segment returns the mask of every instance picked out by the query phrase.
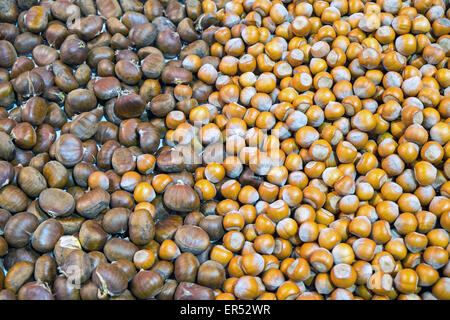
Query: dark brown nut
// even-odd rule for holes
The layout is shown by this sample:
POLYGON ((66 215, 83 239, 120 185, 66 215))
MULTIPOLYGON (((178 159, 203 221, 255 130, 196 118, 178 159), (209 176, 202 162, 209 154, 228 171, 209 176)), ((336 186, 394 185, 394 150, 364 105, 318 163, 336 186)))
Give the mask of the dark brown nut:
POLYGON ((200 265, 198 260, 195 255, 189 252, 184 252, 175 260, 174 267, 174 271, 175 279, 179 282, 195 282, 197 276, 197 272, 200 265))
POLYGON ((167 84, 171 84, 173 85, 190 83, 193 79, 193 76, 191 72, 183 68, 167 66, 162 72, 161 78, 164 83, 167 84))
POLYGON ((55 280, 57 273, 57 265, 55 259, 50 256, 49 254, 46 254, 41 256, 36 260, 34 272, 34 277, 37 281, 51 283, 55 280))
POLYGON ((33 281, 25 284, 19 289, 17 296, 19 300, 55 300, 52 293, 50 288, 46 282, 33 281))
POLYGON ((157 51, 149 54, 142 60, 141 64, 142 68, 142 72, 145 77, 151 79, 155 79, 159 78, 165 66, 165 61, 164 57, 162 53, 157 51))
POLYGON ((19 147, 26 150, 30 149, 36 144, 37 138, 36 133, 33 127, 27 122, 22 122, 20 123, 19 123, 13 128, 11 132, 11 136, 14 140, 14 143, 19 147))
POLYGON ((55 143, 55 155, 57 160, 67 167, 72 167, 82 160, 83 156, 83 144, 79 138, 72 134, 62 134, 59 138, 55 143))
POLYGON ((136 158, 130 150, 131 149, 125 148, 117 148, 113 153, 111 161, 112 167, 113 167, 115 172, 119 175, 121 175, 129 171, 133 171, 136 166, 136 158))
POLYGON ((200 254, 199 254, 196 256, 200 264, 202 264, 208 260, 209 260, 210 254, 211 251, 213 246, 212 247, 211 242, 206 249, 200 254))
POLYGON ((119 18, 122 14, 122 10, 118 1, 116 0, 97 0, 96 3, 97 9, 101 15, 107 19, 111 17, 114 17, 119 18))
POLYGON ((152 99, 149 110, 157 117, 165 117, 170 111, 174 110, 175 106, 175 100, 173 96, 169 94, 161 94, 152 99))
POLYGON ((0 105, 1 105, 6 108, 9 109, 13 107, 15 102, 15 96, 12 84, 8 81, 0 81, 0 105))
POLYGON ((30 262, 26 261, 22 261, 15 264, 9 269, 4 281, 4 288, 16 293, 20 288, 24 284, 33 277, 34 268, 34 264, 30 262))
POLYGON ((153 21, 156 17, 162 16, 164 12, 164 8, 161 4, 159 0, 150 0, 145 2, 144 7, 144 12, 149 21, 153 21))
POLYGON ((109 207, 110 197, 109 193, 104 190, 100 188, 96 188, 87 192, 81 197, 77 200, 76 205, 76 211, 82 216, 89 219, 93 219, 98 216, 101 212, 109 207))
POLYGON ((46 28, 48 21, 48 14, 46 10, 41 6, 32 6, 27 12, 24 23, 28 30, 35 33, 38 33, 42 31, 46 28))
POLYGON ((154 271, 150 270, 140 270, 136 275, 131 282, 131 288, 130 286, 132 292, 137 298, 142 299, 148 299, 153 297, 159 294, 164 284, 164 280, 162 276, 158 273, 154 271))
POLYGON ((175 234, 174 239, 176 243, 182 252, 190 252, 196 255, 201 253, 208 247, 210 240, 209 236, 204 230, 199 227, 195 226, 183 226, 179 228, 175 234))
POLYGON ((129 36, 132 45, 138 48, 149 46, 156 40, 157 34, 156 26, 151 23, 143 23, 145 24, 140 24, 130 29, 129 36))
POLYGON ((0 132, 1 134, 2 132, 6 139, 10 139, 10 137, 9 135, 14 127, 17 125, 17 121, 13 119, 7 118, 5 119, 1 119, 0 122, 0 132))
POLYGON ((7 210, 12 213, 20 212, 25 210, 28 204, 28 198, 24 192, 17 187, 13 185, 8 185, 0 189, 0 208, 7 210))
POLYGON ((103 20, 101 16, 95 15, 83 17, 74 20, 73 24, 70 24, 68 29, 70 33, 74 33, 78 35, 82 39, 86 41, 92 40, 94 38, 101 32, 103 25, 103 20))
POLYGON ((138 118, 142 115, 145 109, 145 103, 140 95, 132 93, 126 95, 122 95, 118 97, 114 104, 114 112, 120 119, 138 118))
POLYGON ((33 48, 37 46, 38 45, 43 43, 43 38, 39 35, 28 32, 23 32, 25 33, 21 33, 15 38, 14 42, 14 46, 18 54, 28 54, 32 52, 33 48))
POLYGON ((81 12, 84 16, 95 15, 96 15, 97 11, 95 5, 94 0, 79 0, 76 2, 79 7, 80 7, 81 12))
POLYGON ((121 20, 124 25, 129 29, 131 29, 139 25, 144 24, 149 22, 146 16, 140 12, 136 12, 128 11, 130 12, 125 12, 121 20))
POLYGON ((120 148, 120 144, 116 141, 114 140, 110 140, 105 143, 101 148, 98 153, 97 158, 97 164, 99 168, 106 170, 111 169, 112 165, 111 162, 114 151, 118 148, 120 148))
POLYGON ((178 285, 177 281, 176 281, 172 279, 168 279, 164 284, 163 288, 162 288, 160 293, 156 296, 157 300, 173 300, 174 295, 177 287, 178 285))
POLYGON ((1 236, 0 237, 0 257, 2 257, 6 255, 8 251, 8 244, 5 239, 1 236))
POLYGON ((169 175, 172 179, 174 181, 180 181, 184 184, 193 187, 195 182, 193 177, 192 174, 185 170, 182 171, 177 173, 169 173, 169 175))
POLYGON ((115 73, 120 80, 126 84, 130 85, 134 85, 138 83, 141 79, 142 75, 142 73, 138 65, 134 62, 122 59, 117 62, 115 66, 115 73))
POLYGON ((68 279, 64 276, 60 276, 54 281, 53 286, 53 288, 54 296, 56 300, 80 300, 80 293, 79 286, 69 279, 68 279))
POLYGON ((212 86, 210 86, 199 80, 196 80, 192 86, 193 94, 193 98, 197 100, 198 103, 205 103, 208 99, 209 95, 211 94, 213 90, 212 86))
POLYGON ((93 86, 93 90, 97 98, 103 100, 109 100, 109 99, 117 97, 119 95, 121 88, 120 83, 118 79, 114 77, 106 77, 95 81, 95 82, 93 86))
POLYGON ((47 184, 45 179, 43 175, 36 169, 32 167, 26 167, 21 169, 18 175, 18 184, 23 191, 29 196, 33 198, 38 196, 43 190, 47 188, 47 184))
MULTIPOLYGON (((58 88, 67 93, 77 89, 79 85, 74 76, 72 71, 69 67, 59 60, 56 60, 52 65, 52 69, 55 76, 55 83, 58 88)), ((85 111, 87 110, 82 110, 85 111)))
POLYGON ((9 135, 4 132, 0 131, 0 138, 2 142, 0 146, 0 158, 7 161, 11 161, 14 157, 14 155, 15 147, 13 142, 9 135))
POLYGON ((0 8, 0 19, 7 22, 15 22, 17 19, 19 12, 18 5, 17 7, 17 2, 13 0, 6 0, 1 3, 0 8))
POLYGON ((69 253, 60 268, 61 273, 76 284, 81 284, 85 282, 90 278, 92 269, 91 267, 91 263, 89 255, 81 250, 75 250, 69 253))
POLYGON ((4 234, 4 228, 7 222, 11 216, 11 213, 8 211, 4 209, 0 209, 0 233, 4 234))
POLYGON ((86 64, 81 64, 75 71, 74 76, 80 86, 82 86, 87 84, 91 78, 92 71, 88 65, 86 64))
POLYGON ((33 152, 30 150, 24 150, 17 148, 16 147, 15 157, 12 161, 11 164, 18 167, 17 173, 19 169, 19 168, 25 166, 29 166, 29 164, 31 160, 33 157, 33 152))
POLYGON ((128 220, 131 214, 131 210, 124 208, 114 208, 107 211, 102 220, 102 226, 105 231, 111 234, 124 233, 128 230, 128 220))
POLYGON ((106 121, 101 121, 96 124, 98 128, 94 138, 99 144, 103 144, 108 141, 111 140, 117 140, 118 138, 118 132, 119 128, 114 124, 110 122, 106 121))
POLYGON ((58 218, 57 220, 60 222, 63 227, 64 233, 66 235, 72 235, 80 231, 81 226, 85 220, 86 219, 75 214, 68 217, 58 218))
POLYGON ((131 193, 128 192, 123 190, 119 190, 117 191, 116 191, 111 194, 111 198, 110 207, 113 208, 125 208, 132 209, 135 205, 134 200, 131 193))
POLYGON ((108 234, 104 231, 99 223, 93 220, 86 220, 82 225, 79 232, 79 240, 81 245, 85 250, 92 251, 101 250, 104 246, 108 238, 108 234))
POLYGON ((62 265, 65 259, 70 252, 81 249, 81 245, 79 240, 75 237, 70 235, 66 235, 66 236, 63 235, 57 242, 53 251, 53 254, 56 261, 59 266, 62 265))
POLYGON ((49 65, 58 59, 59 55, 59 54, 56 49, 46 45, 38 45, 33 49, 32 54, 33 58, 35 62, 38 66, 45 66, 49 65))
POLYGON ((102 252, 98 251, 92 251, 88 253, 88 254, 90 261, 91 266, 91 270, 94 270, 99 264, 103 263, 107 263, 107 260, 105 256, 102 252))
POLYGON ((192 55, 190 54, 196 55, 202 58, 209 55, 209 47, 207 43, 203 40, 197 40, 184 47, 180 54, 180 60, 184 60, 184 58, 188 55, 192 55))
POLYGON ((175 1, 170 1, 165 10, 166 16, 169 19, 175 24, 178 24, 181 20, 185 18, 185 10, 184 6, 180 3, 175 1))
POLYGON ((168 280, 171 275, 172 275, 174 268, 174 267, 173 263, 168 261, 163 260, 159 260, 161 261, 157 261, 152 267, 151 270, 152 270, 159 273, 165 280, 168 280))
POLYGON ((67 192, 60 189, 54 188, 49 188, 44 190, 40 193, 39 200, 39 207, 51 217, 65 217, 70 215, 74 212, 75 206, 75 201, 72 195, 67 192))
POLYGON ((200 220, 199 227, 201 228, 208 233, 209 236, 212 241, 220 240, 224 234, 225 232, 224 228, 223 227, 223 217, 221 216, 215 215, 206 216, 201 222, 200 220))
POLYGON ((97 159, 98 149, 97 142, 91 139, 90 140, 84 141, 83 144, 84 152, 82 161, 93 164, 95 164, 97 159))
POLYGON ((98 63, 103 60, 106 59, 112 61, 114 61, 115 57, 114 51, 110 48, 106 46, 99 46, 101 47, 96 47, 91 49, 88 54, 87 60, 87 64, 93 69, 97 68, 98 63))
POLYGON ((132 261, 134 255, 137 250, 138 252, 138 247, 131 242, 124 239, 116 238, 112 238, 106 242, 103 252, 104 250, 105 255, 110 262, 122 259, 126 259, 132 261))
POLYGON ((106 32, 102 32, 96 37, 87 43, 88 48, 91 50, 98 47, 109 47, 111 43, 111 39, 112 37, 110 33, 106 32))
POLYGON ((68 65, 79 65, 83 63, 87 58, 89 50, 85 42, 74 35, 69 35, 62 43, 60 49, 60 57, 62 62, 68 65))
POLYGON ((128 119, 123 121, 122 121, 119 127, 118 135, 118 139, 120 143, 128 147, 135 145, 137 145, 138 141, 138 139, 137 128, 140 122, 140 120, 136 119, 128 119))
POLYGON ((8 41, 4 40, 0 40, 0 67, 5 68, 7 68, 12 67, 17 58, 17 53, 13 45, 8 41))
POLYGON ((177 229, 183 225, 183 221, 181 217, 177 215, 171 215, 157 222, 155 228, 155 240, 161 243, 165 240, 168 239, 172 239, 177 229))
POLYGON ((157 157, 157 166, 161 171, 166 173, 177 172, 181 172, 185 168, 185 164, 183 162, 184 158, 183 154, 179 151, 174 149, 169 149, 167 150, 163 150, 157 157))
POLYGON ((210 288, 196 284, 187 282, 181 282, 178 286, 174 296, 174 300, 214 300, 215 298, 214 291, 210 288))
POLYGON ((167 188, 164 194, 164 204, 170 209, 179 212, 186 212, 197 211, 200 207, 200 200, 197 194, 191 186, 187 185, 180 181, 176 184, 172 185, 167 188))
POLYGON ((129 237, 132 242, 137 245, 145 245, 149 243, 154 238, 155 234, 155 225, 152 217, 150 213, 146 210, 138 210, 131 213, 128 220, 129 237))
POLYGON ((182 44, 181 39, 178 33, 169 29, 165 29, 160 31, 157 38, 157 45, 166 58, 171 58, 175 57, 180 53, 182 44))
POLYGON ((208 260, 201 264, 198 269, 197 278, 197 283, 213 289, 221 288, 226 277, 226 272, 223 266, 219 262, 212 260, 208 260))
POLYGON ((65 25, 59 22, 54 22, 52 21, 47 28, 45 32, 45 38, 50 45, 56 48, 60 48, 61 45, 67 36, 68 35, 68 31, 65 25))
POLYGON ((48 252, 54 249, 54 247, 59 239, 63 234, 64 230, 61 224, 55 219, 48 219, 40 224, 34 232, 31 238, 31 243, 33 248, 37 251, 43 253, 48 252))
POLYGON ((160 135, 158 129, 150 123, 145 122, 141 122, 136 129, 139 137, 139 144, 143 153, 147 153, 152 154, 157 150, 160 144, 160 135))
POLYGON ((80 292, 81 301, 82 300, 99 300, 97 293, 98 293, 98 287, 91 281, 89 281, 81 287, 80 292))
POLYGON ((133 262, 129 260, 125 259, 121 259, 119 260, 113 261, 111 264, 116 266, 123 271, 126 276, 127 276, 128 282, 131 281, 136 274, 137 272, 136 268, 133 262))
POLYGON ((17 300, 15 293, 10 290, 6 289, 2 289, 4 290, 0 290, 0 300, 17 300))
MULTIPOLYGON (((6 40, 12 43, 17 36, 18 36, 20 31, 19 30, 17 26, 12 24, 12 23, 3 22, 1 23, 0 24, 0 38, 4 40, 6 40)), ((8 20, 6 19, 1 18, 1 17, 6 13, 2 12, 0 14, 0 19, 4 21, 8 20)), ((10 0, 6 1, 7 2, 10 0)))
POLYGON ((49 103, 47 109, 47 113, 44 122, 50 125, 54 128, 56 129, 60 129, 66 122, 67 121, 66 116, 62 109, 55 103, 49 103))
MULTIPOLYGON (((103 59, 99 61, 97 65, 97 72, 98 76, 103 77, 115 77, 115 63, 107 59, 103 59)), ((94 80, 94 84, 96 80, 94 80)))
POLYGON ((13 181, 15 175, 13 166, 8 162, 6 161, 0 161, 0 188, 2 188, 7 185, 13 181))
POLYGON ((239 179, 239 181, 241 184, 242 185, 250 185, 254 187, 255 188, 259 188, 259 186, 264 180, 263 178, 255 174, 251 169, 247 168, 246 168, 241 175, 239 179))
POLYGON ((16 249, 10 247, 9 250, 8 254, 4 257, 4 266, 6 270, 8 270, 15 264, 22 261, 26 261, 30 262, 34 264, 39 256, 39 254, 33 250, 27 247, 16 249))
POLYGON ((53 127, 47 124, 41 124, 36 131, 37 139, 35 146, 33 148, 33 152, 37 154, 41 153, 47 153, 54 142, 57 136, 56 132, 53 127))
POLYGON ((45 164, 42 172, 50 188, 63 188, 67 183, 69 178, 69 174, 67 170, 60 162, 56 161, 50 161, 45 164))
POLYGON ((167 18, 162 16, 155 18, 152 22, 155 26, 158 32, 160 32, 166 29, 173 30, 171 31, 176 31, 176 27, 174 23, 167 18))
POLYGON ((169 215, 169 211, 167 209, 164 205, 163 199, 162 195, 157 194, 156 198, 151 202, 154 206, 156 211, 155 218, 156 222, 157 221, 166 217, 169 215))
POLYGON ((38 220, 39 224, 43 222, 48 219, 49 219, 49 216, 39 207, 38 200, 33 200, 29 205, 26 210, 26 212, 28 212, 34 215, 35 215, 38 220))
POLYGON ((26 98, 28 97, 42 94, 44 90, 44 83, 40 75, 29 71, 21 73, 17 78, 12 79, 11 82, 15 91, 22 96, 26 98))
POLYGON ((73 113, 78 113, 90 111, 97 106, 97 100, 95 94, 91 90, 83 89, 77 89, 72 91, 67 95, 66 104, 66 109, 68 106, 73 113))
POLYGON ((47 111, 47 105, 44 99, 40 97, 31 97, 26 103, 22 109, 22 121, 28 122, 34 126, 42 124, 44 122, 47 111))
POLYGON ((190 18, 185 18, 178 24, 177 28, 177 32, 182 40, 189 43, 196 41, 199 37, 195 29, 194 23, 192 19, 190 18))
POLYGON ((70 128, 70 133, 76 136, 81 140, 84 141, 89 139, 95 135, 97 131, 98 127, 98 121, 97 117, 94 113, 90 112, 83 112, 82 114, 76 115, 71 123, 70 128))
POLYGON ((48 66, 42 66, 40 67, 34 68, 30 71, 33 73, 37 73, 42 79, 45 87, 44 92, 44 94, 46 90, 51 87, 54 86, 54 81, 55 77, 53 73, 49 68, 48 66))

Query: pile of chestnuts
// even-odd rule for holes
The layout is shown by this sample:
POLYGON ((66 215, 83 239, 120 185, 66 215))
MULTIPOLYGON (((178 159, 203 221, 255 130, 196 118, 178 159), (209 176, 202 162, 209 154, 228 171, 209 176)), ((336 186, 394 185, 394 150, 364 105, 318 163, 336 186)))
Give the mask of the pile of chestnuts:
POLYGON ((132 300, 136 299, 197 300, 327 300, 450 300, 449 232, 450 228, 450 2, 446 0, 0 0, 0 300, 132 300))

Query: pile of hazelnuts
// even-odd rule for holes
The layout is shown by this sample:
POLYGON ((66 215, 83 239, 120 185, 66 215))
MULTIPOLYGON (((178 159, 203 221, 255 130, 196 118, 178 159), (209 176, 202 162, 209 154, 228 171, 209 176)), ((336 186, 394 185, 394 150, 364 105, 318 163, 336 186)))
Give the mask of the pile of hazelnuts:
POLYGON ((450 228, 450 5, 446 0, 24 0, 0 0, 0 300, 128 300, 132 299, 285 300, 450 300, 449 232, 450 228))

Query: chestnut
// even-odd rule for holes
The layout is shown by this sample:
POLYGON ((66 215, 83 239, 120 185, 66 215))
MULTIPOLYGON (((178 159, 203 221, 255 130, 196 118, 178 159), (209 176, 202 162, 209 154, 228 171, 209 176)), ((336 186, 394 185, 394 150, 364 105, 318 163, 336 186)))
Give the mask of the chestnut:
POLYGON ((225 280, 226 272, 223 266, 219 262, 212 260, 208 260, 202 263, 198 269, 197 278, 197 283, 201 285, 215 289, 221 288, 225 280))
POLYGON ((132 261, 134 255, 138 249, 136 245, 129 241, 124 239, 116 238, 110 238, 107 242, 104 247, 103 251, 107 259, 112 262, 118 260, 122 259, 126 259, 132 261))
POLYGON ((131 282, 131 288, 130 286, 132 292, 137 298, 142 299, 148 299, 153 297, 159 294, 162 289, 164 282, 163 277, 158 273, 154 271, 150 270, 140 270, 136 275, 131 282))
POLYGON ((57 160, 67 167, 72 167, 82 160, 83 156, 83 145, 80 139, 74 135, 69 133, 61 135, 55 142, 55 156, 57 160))
POLYGON ((80 294, 79 285, 75 283, 73 283, 71 279, 69 279, 64 276, 60 276, 54 281, 53 286, 53 292, 56 300, 80 300, 80 294))
POLYGON ((31 236, 38 226, 38 221, 36 217, 32 214, 27 212, 21 212, 12 216, 7 222, 4 229, 4 236, 9 246, 18 248, 26 246, 30 242, 31 236))
POLYGON ((130 240, 137 245, 144 245, 150 242, 154 238, 155 234, 155 225, 152 217, 150 213, 146 210, 137 210, 131 213, 128 220, 128 227, 130 240))
POLYGON ((169 215, 169 216, 164 218, 164 219, 159 220, 156 224, 155 231, 155 240, 156 240, 160 243, 167 239, 172 239, 177 229, 183 225, 183 218, 178 215, 169 215))
POLYGON ((81 250, 74 250, 68 254, 60 268, 61 273, 69 279, 71 280, 72 284, 75 284, 79 286, 90 278, 92 269, 91 262, 89 255, 81 250))
POLYGON ((200 199, 196 191, 190 186, 185 184, 179 179, 177 183, 169 186, 164 193, 164 204, 170 209, 179 212, 184 212, 197 211, 200 206, 200 199))
POLYGON ((2 188, 12 182, 14 178, 14 169, 12 165, 9 162, 5 161, 0 161, 0 188, 2 188))
POLYGON ((79 232, 79 242, 84 249, 90 251, 101 250, 104 246, 108 238, 108 234, 104 231, 99 223, 93 220, 86 220, 82 225, 79 232))
POLYGON ((43 175, 36 169, 30 166, 21 169, 18 175, 17 182, 20 187, 29 197, 33 198, 38 196, 43 190, 47 188, 47 184, 45 179, 43 175))
POLYGON ((96 284, 99 290, 99 296, 104 297, 108 295, 111 296, 115 296, 119 295, 126 290, 128 283, 127 277, 123 271, 118 267, 114 265, 106 263, 102 263, 95 268, 92 273, 92 280, 94 284, 96 284))
POLYGON ((0 290, 0 300, 17 300, 15 293, 10 290, 6 289, 2 289, 4 290, 0 290))
POLYGON ((107 233, 114 234, 120 233, 121 234, 125 233, 128 229, 128 221, 131 214, 132 213, 130 209, 117 207, 119 208, 113 208, 107 211, 102 220, 102 227, 107 233))
POLYGON ((214 300, 215 298, 214 291, 210 288, 193 283, 185 282, 181 282, 178 286, 174 296, 174 300, 214 300))
POLYGON ((74 212, 75 206, 75 201, 72 195, 65 191, 60 189, 54 188, 49 188, 44 190, 40 193, 39 200, 39 207, 50 216, 55 217, 63 217, 68 216, 74 212))
POLYGON ((51 251, 54 247, 59 239, 63 234, 64 230, 60 222, 55 219, 48 219, 41 223, 36 229, 33 234, 31 238, 31 243, 33 248, 37 251, 42 253, 51 251))
POLYGON ((114 104, 114 113, 121 119, 137 118, 141 116, 145 109, 145 103, 140 95, 133 93, 128 93, 130 94, 125 94, 118 97, 114 104))
POLYGON ((99 213, 108 208, 110 201, 110 194, 104 190, 100 188, 96 188, 87 192, 77 200, 76 205, 76 211, 82 216, 86 218, 91 219, 95 218, 99 213))
POLYGON ((174 240, 182 252, 190 252, 196 255, 202 253, 209 245, 210 239, 208 235, 202 228, 195 226, 184 225, 184 226, 179 227, 174 236, 174 240))
POLYGON ((46 254, 41 256, 35 261, 34 277, 37 281, 42 282, 51 283, 55 280, 57 273, 57 265, 55 259, 50 256, 49 254, 46 254))
POLYGON ((189 252, 184 252, 176 258, 174 265, 174 271, 175 279, 179 282, 195 282, 197 276, 197 272, 200 265, 199 261, 193 253, 189 252))
POLYGON ((19 290, 17 296, 19 300, 55 300, 53 296, 52 292, 50 288, 46 282, 34 281, 24 284, 19 290))
POLYGON ((10 290, 16 294, 23 284, 24 284, 33 277, 34 268, 34 264, 30 262, 26 261, 22 261, 15 264, 9 269, 4 281, 4 288, 10 290))

